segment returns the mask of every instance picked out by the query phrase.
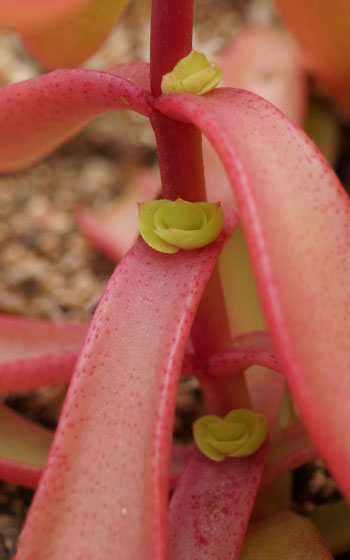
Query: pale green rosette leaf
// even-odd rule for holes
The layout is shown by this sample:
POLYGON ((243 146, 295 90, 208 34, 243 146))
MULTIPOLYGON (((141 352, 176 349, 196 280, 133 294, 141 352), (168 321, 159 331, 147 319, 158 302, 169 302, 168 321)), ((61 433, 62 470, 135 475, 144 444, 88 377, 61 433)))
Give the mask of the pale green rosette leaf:
POLYGON ((194 423, 193 428, 194 441, 202 453, 209 458, 215 461, 222 461, 227 457, 244 457, 252 454, 262 445, 266 438, 268 427, 267 422, 264 416, 254 411, 242 409, 237 409, 228 413, 224 419, 214 415, 207 415, 200 418, 194 423))
POLYGON ((171 72, 164 75, 162 79, 161 88, 163 94, 170 93, 190 93, 198 95, 202 95, 210 91, 216 87, 222 78, 222 72, 218 66, 214 63, 210 63, 207 59, 205 55, 194 50, 191 53, 179 61, 171 72))
POLYGON ((181 249, 190 250, 206 246, 217 238, 223 228, 224 216, 220 203, 212 203, 204 202, 194 203, 178 199, 176 201, 162 200, 139 204, 139 228, 141 235, 148 245, 161 252, 174 253, 181 249))

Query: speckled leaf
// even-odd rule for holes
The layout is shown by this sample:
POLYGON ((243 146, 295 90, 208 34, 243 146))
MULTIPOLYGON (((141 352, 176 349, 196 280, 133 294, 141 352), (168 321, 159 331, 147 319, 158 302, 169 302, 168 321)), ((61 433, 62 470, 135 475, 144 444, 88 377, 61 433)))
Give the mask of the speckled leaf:
POLYGON ((88 327, 87 323, 71 322, 57 322, 4 315, 0 315, 0 391, 19 391, 28 390, 42 386, 66 382, 70 379, 75 364, 84 340, 88 327))
POLYGON ((286 114, 293 121, 301 125, 305 117, 306 101, 306 84, 299 51, 292 39, 284 32, 276 27, 264 27, 260 26, 245 29, 235 37, 229 46, 224 52, 219 64, 223 71, 223 80, 222 85, 249 90, 265 98, 286 114))
POLYGON ((90 0, 78 6, 75 10, 54 19, 44 24, 22 31, 22 38, 25 45, 32 55, 46 67, 51 69, 72 67, 78 65, 89 57, 100 47, 115 24, 129 0, 90 0))
POLYGON ((350 4, 349 0, 338 0, 334 3, 327 0, 309 0, 301 5, 293 0, 274 0, 284 21, 300 42, 311 68, 327 85, 338 101, 343 110, 350 115, 350 35, 349 30, 350 4))
POLYGON ((25 81, 0 88, 0 129, 2 133, 0 137, 0 172, 9 172, 33 163, 47 154, 97 116, 113 109, 132 109, 144 115, 148 114, 147 92, 134 85, 129 81, 108 73, 82 69, 57 71, 25 81))
POLYGON ((35 487, 39 480, 52 442, 53 432, 21 416, 17 413, 9 408, 2 405, 0 407, 0 478, 11 483, 31 487, 35 487))
MULTIPOLYGON (((267 451, 267 443, 250 457, 227 459, 220 463, 208 459, 195 448, 179 479, 169 506, 169 560, 189 559, 194 560, 217 560, 238 560, 241 546, 250 517, 263 469, 267 451)), ((274 424, 283 393, 284 381, 278 374, 261 368, 257 368, 249 375, 254 376, 250 385, 252 399, 256 409, 267 417, 271 429, 274 424)))
POLYGON ((165 554, 165 543, 169 456, 176 394, 184 350, 198 303, 221 248, 218 242, 197 251, 182 251, 174 255, 164 255, 154 251, 141 240, 125 257, 112 277, 96 312, 72 381, 51 452, 20 541, 17 560, 60 560, 68 556, 103 560, 108 557, 125 558, 141 558, 145 560, 162 560, 165 554))
POLYGON ((327 463, 343 492, 350 497, 350 456, 349 435, 350 413, 347 396, 350 392, 350 359, 348 334, 350 329, 350 206, 348 197, 331 169, 310 140, 284 116, 267 102, 251 93, 241 90, 221 89, 202 97, 176 94, 165 96, 155 101, 156 108, 171 117, 184 121, 191 121, 199 127, 212 143, 224 164, 233 186, 265 314, 275 349, 307 429, 320 453, 327 463))
POLYGON ((247 334, 236 337, 232 339, 232 348, 217 353, 204 360, 194 355, 188 354, 185 355, 183 367, 183 374, 188 375, 196 375, 200 376, 207 375, 217 377, 233 376, 235 373, 239 374, 244 370, 253 365, 257 365, 269 368, 275 371, 280 371, 280 365, 273 351, 268 333, 262 332, 252 332, 247 334))

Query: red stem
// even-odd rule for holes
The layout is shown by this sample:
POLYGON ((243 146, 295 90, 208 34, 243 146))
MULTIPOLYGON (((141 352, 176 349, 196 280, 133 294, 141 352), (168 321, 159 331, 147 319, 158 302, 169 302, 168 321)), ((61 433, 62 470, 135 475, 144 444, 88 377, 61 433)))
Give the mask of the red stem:
POLYGON ((181 123, 168 118, 156 111, 151 111, 150 116, 150 121, 154 130, 157 142, 159 163, 162 183, 163 197, 167 199, 173 200, 179 197, 193 202, 206 200, 205 186, 201 142, 201 133, 193 125, 181 123))
POLYGON ((151 67, 151 87, 152 93, 155 97, 161 95, 161 80, 163 75, 171 70, 179 60, 188 54, 192 49, 193 9, 194 0, 152 0, 151 33, 150 59, 151 67))
MULTIPOLYGON (((156 136, 163 193, 163 197, 169 199, 181 198, 191 201, 200 201, 206 199, 201 137, 200 131, 191 124, 186 124, 173 120, 154 110, 150 110, 150 120, 156 136)), ((154 96, 161 96, 161 80, 163 75, 171 70, 179 60, 188 54, 192 48, 193 0, 152 0, 151 36, 151 88, 154 96)), ((230 347, 230 332, 218 273, 214 272, 200 304, 194 325, 193 338, 195 349, 199 356, 205 357, 230 347)), ((232 379, 202 381, 202 388, 207 398, 210 411, 223 414, 238 405, 249 406, 249 400, 242 375, 232 379)))
MULTIPOLYGON (((164 198, 171 199, 181 198, 191 201, 206 200, 202 153, 201 134, 192 124, 184 124, 168 118, 155 111, 151 111, 150 120, 156 136, 164 198)), ((151 88, 154 96, 161 96, 161 80, 163 75, 172 70, 178 61, 189 53, 192 48, 193 0, 153 0, 152 5, 151 32, 151 88)))

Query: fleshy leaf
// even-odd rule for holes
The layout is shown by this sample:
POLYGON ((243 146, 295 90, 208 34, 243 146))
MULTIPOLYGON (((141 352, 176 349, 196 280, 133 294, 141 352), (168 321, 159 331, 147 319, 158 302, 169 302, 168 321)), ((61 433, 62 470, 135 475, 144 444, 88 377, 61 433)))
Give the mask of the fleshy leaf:
POLYGON ((275 27, 259 27, 247 28, 239 33, 224 52, 219 64, 223 71, 223 84, 227 86, 245 89, 253 92, 268 100, 287 115, 294 122, 301 125, 305 117, 306 99, 306 86, 304 73, 301 62, 301 56, 293 40, 283 31, 275 27))
POLYGON ((255 332, 235 337, 232 341, 232 348, 218 353, 205 360, 199 359, 196 355, 187 354, 185 355, 183 367, 183 374, 200 376, 205 375, 209 375, 217 377, 222 377, 241 373, 245 369, 253 365, 257 365, 280 371, 280 365, 272 349, 268 333, 262 332, 255 332))
POLYGON ((350 485, 349 408, 345 397, 350 391, 350 359, 348 340, 350 325, 349 241, 350 235, 350 210, 349 199, 332 170, 309 139, 283 115, 267 102, 251 93, 240 90, 220 89, 201 97, 177 94, 167 95, 155 100, 155 108, 173 118, 196 124, 212 143, 224 164, 235 191, 236 199, 273 344, 306 427, 321 455, 326 461, 343 492, 350 497, 350 485))
POLYGON ((311 443, 301 423, 296 422, 277 432, 270 447, 264 474, 261 485, 261 490, 263 491, 274 483, 274 481, 285 473, 317 458, 317 452, 311 443))
POLYGON ((6 86, 0 89, 0 127, 7 132, 0 137, 0 172, 8 172, 23 167, 43 157, 99 115, 113 109, 131 109, 147 116, 148 111, 148 93, 127 80, 105 72, 78 69, 57 71, 22 82, 6 86))
POLYGON ((85 337, 88 327, 87 323, 69 322, 57 322, 4 315, 0 315, 0 391, 20 391, 33 389, 45 385, 51 385, 69 381, 85 337))
POLYGON ((76 10, 89 3, 92 0, 60 0, 59 2, 56 0, 17 0, 14 2, 11 0, 1 0, 0 7, 0 25, 6 27, 22 28, 29 27, 35 27, 40 24, 48 22, 67 15, 76 10))
POLYGON ((36 487, 42 473, 53 438, 53 432, 21 416, 9 408, 2 405, 0 407, 0 478, 5 481, 31 487, 36 487))
POLYGON ((350 38, 349 29, 350 5, 348 0, 339 0, 335 3, 328 0, 310 0, 301 6, 292 0, 276 0, 276 4, 286 24, 295 35, 304 50, 309 66, 326 84, 334 95, 345 112, 349 115, 350 111, 350 38))
POLYGON ((306 518, 298 515, 289 511, 285 511, 269 517, 263 520, 251 524, 248 530, 242 549, 240 560, 279 560, 282 558, 286 560, 298 560, 302 558, 304 560, 332 560, 332 556, 326 544, 314 525, 306 518))
POLYGON ((94 211, 87 208, 80 209, 77 213, 77 219, 79 228, 86 237, 109 258, 113 261, 118 262, 134 244, 139 236, 138 225, 138 208, 137 204, 142 201, 149 201, 155 199, 160 193, 160 181, 155 173, 145 168, 145 169, 138 172, 131 182, 110 206, 100 211, 94 211))
POLYGON ((46 67, 52 69, 73 67, 78 65, 85 60, 99 48, 115 24, 129 0, 90 0, 81 4, 77 9, 51 21, 22 32, 22 38, 25 45, 32 55, 46 67))
POLYGON ((165 552, 166 514, 172 420, 183 355, 194 315, 206 283, 221 249, 221 244, 216 242, 201 250, 165 255, 152 250, 141 240, 126 256, 117 268, 96 311, 67 396, 52 449, 19 544, 17 559, 58 560, 66 557, 123 558, 127 549, 128 558, 142 558, 146 560, 162 560, 165 552))
POLYGON ((174 444, 171 449, 170 466, 170 474, 169 472, 170 479, 169 481, 170 489, 174 489, 176 485, 180 475, 183 469, 193 450, 193 445, 188 445, 174 444))
MULTIPOLYGON (((251 513, 263 468, 267 450, 266 443, 252 456, 217 462, 207 459, 195 449, 179 479, 169 506, 169 547, 168 552, 170 560, 182 560, 187 557, 193 560, 200 560, 204 558, 226 560, 238 560, 241 546, 251 513)), ((282 377, 264 368, 256 368, 249 371, 249 386, 254 408, 267 416, 271 429, 275 421, 282 395, 284 383, 282 377)))

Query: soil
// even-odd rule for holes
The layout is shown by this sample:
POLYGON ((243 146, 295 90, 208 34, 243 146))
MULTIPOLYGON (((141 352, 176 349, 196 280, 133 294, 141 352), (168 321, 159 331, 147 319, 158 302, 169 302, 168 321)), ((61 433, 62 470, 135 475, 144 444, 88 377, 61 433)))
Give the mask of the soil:
MULTIPOLYGON (((48 158, 27 170, 0 177, 0 312, 52 319, 90 320, 114 265, 93 248, 77 229, 74 212, 81 206, 104 208, 119 195, 140 167, 156 165, 157 159, 154 138, 147 120, 140 116, 125 112, 109 114, 100 118, 48 158)), ((264 0, 247 1, 241 0, 198 0, 196 4, 194 45, 214 59, 236 32, 249 23, 273 21, 276 17, 270 3, 264 0)), ((145 2, 131 2, 123 19, 105 45, 84 67, 106 69, 110 66, 130 60, 148 60, 149 34, 149 5, 145 2)), ((29 490, 0 482, 0 560, 11 558, 14 554, 17 538, 33 493, 29 490)), ((326 472, 321 461, 296 470, 294 490, 295 509, 302 513, 308 513, 319 503, 339 497, 334 482, 326 472)), ((58 419, 66 388, 59 386, 23 394, 3 395, 5 402, 19 411, 53 429, 58 419)), ((0 85, 34 76, 43 70, 25 52, 14 34, 4 31, 0 35, 0 85)), ((197 381, 192 378, 184 378, 180 384, 174 426, 174 440, 188 443, 191 439, 191 423, 205 408, 197 381)), ((340 156, 338 170, 346 184, 350 185, 349 148, 350 128, 342 124, 340 156)))

